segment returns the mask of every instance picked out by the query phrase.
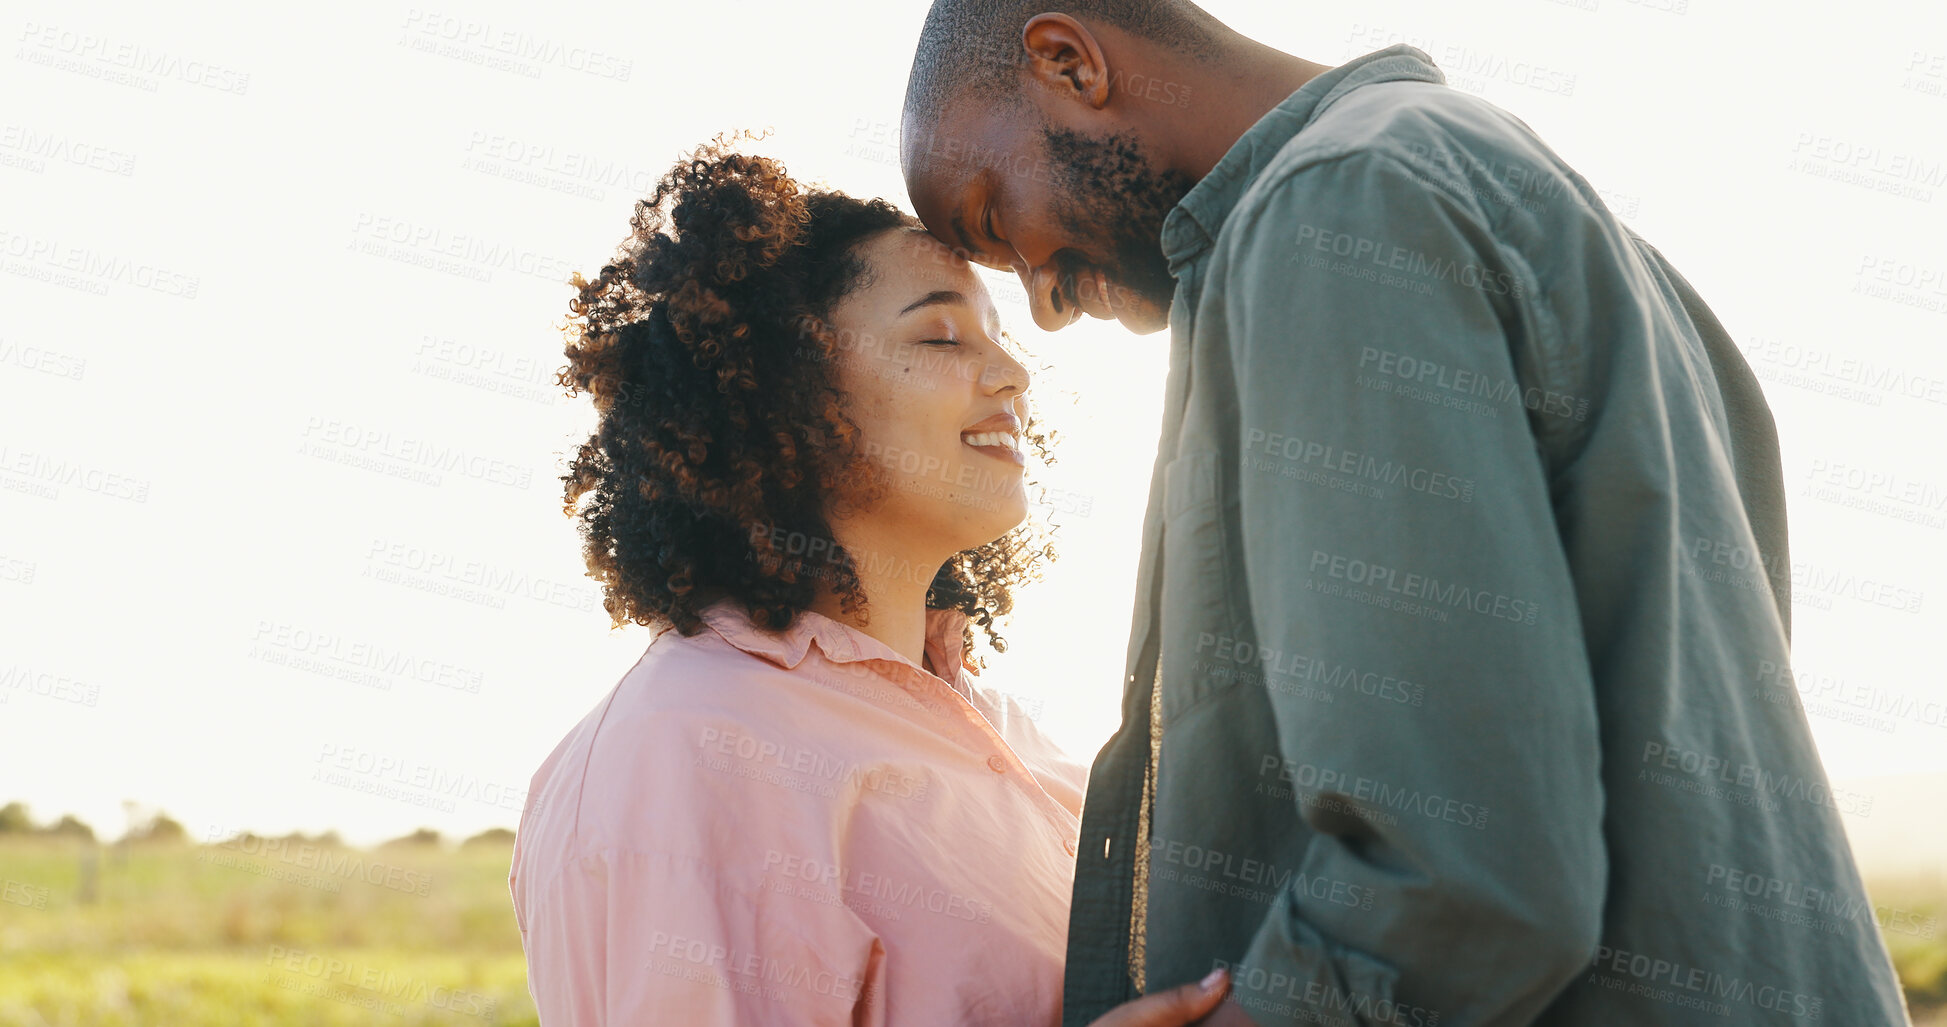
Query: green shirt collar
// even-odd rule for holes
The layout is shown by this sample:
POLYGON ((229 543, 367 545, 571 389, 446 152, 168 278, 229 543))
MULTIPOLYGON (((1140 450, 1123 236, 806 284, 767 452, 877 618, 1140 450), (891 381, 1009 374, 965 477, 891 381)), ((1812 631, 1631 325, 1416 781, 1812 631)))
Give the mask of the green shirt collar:
POLYGON ((1377 82, 1415 80, 1444 84, 1445 76, 1424 52, 1408 44, 1397 44, 1357 58, 1317 75, 1263 116, 1233 144, 1211 171, 1181 199, 1165 219, 1160 239, 1173 275, 1208 247, 1245 191, 1288 141, 1340 96, 1361 86, 1377 82))

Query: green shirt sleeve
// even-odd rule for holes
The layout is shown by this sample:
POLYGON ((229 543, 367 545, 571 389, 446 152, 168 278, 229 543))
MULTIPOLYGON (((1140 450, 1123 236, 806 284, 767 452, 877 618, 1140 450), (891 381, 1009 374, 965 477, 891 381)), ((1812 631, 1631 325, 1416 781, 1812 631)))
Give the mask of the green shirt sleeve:
POLYGON ((1528 1024, 1588 964, 1597 946, 1607 876, 1595 693, 1573 586, 1531 417, 1516 403, 1463 405, 1467 391, 1536 390, 1535 315, 1522 290, 1531 279, 1468 205, 1388 155, 1360 150, 1267 175, 1239 205, 1211 263, 1197 332, 1222 332, 1236 378, 1238 532, 1253 626, 1265 650, 1299 653, 1323 645, 1347 665, 1381 667, 1424 688, 1423 705, 1325 704, 1270 692, 1282 766, 1297 816, 1313 833, 1295 879, 1273 900, 1234 976, 1237 997, 1260 1024, 1313 1022, 1319 1014, 1359 1024, 1528 1024), (1310 473, 1320 464, 1363 470, 1354 479, 1310 473), (1333 890, 1363 889, 1370 903, 1347 904, 1333 890))

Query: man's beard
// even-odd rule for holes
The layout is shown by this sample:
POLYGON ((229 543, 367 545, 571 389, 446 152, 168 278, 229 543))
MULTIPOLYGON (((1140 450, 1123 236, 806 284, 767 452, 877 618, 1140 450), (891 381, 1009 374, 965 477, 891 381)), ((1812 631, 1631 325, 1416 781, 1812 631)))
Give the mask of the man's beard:
MULTIPOLYGON (((1043 130, 1050 165, 1055 169, 1054 217, 1068 237, 1079 242, 1106 238, 1113 266, 1101 268, 1112 280, 1111 307, 1120 306, 1112 292, 1119 288, 1150 304, 1160 313, 1168 310, 1176 286, 1159 239, 1165 217, 1197 182, 1180 171, 1155 172, 1144 158, 1132 133, 1118 133, 1099 139, 1047 125, 1043 130)), ((1057 257, 1064 279, 1073 282, 1080 258, 1064 254, 1057 257)))

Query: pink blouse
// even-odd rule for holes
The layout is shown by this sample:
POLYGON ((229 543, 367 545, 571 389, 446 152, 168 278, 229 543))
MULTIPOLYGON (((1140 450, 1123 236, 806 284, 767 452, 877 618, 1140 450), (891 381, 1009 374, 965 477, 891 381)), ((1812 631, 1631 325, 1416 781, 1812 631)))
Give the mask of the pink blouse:
POLYGON ((1063 755, 1010 698, 980 685, 958 654, 963 613, 929 612, 926 662, 951 674, 937 677, 856 629, 808 611, 785 633, 760 630, 727 601, 704 611, 708 629, 691 638, 663 632, 609 694, 561 741, 535 774, 516 840, 509 883, 542 1027, 610 1025, 1046 1025, 1059 1023, 1069 901, 1086 768, 1063 755))

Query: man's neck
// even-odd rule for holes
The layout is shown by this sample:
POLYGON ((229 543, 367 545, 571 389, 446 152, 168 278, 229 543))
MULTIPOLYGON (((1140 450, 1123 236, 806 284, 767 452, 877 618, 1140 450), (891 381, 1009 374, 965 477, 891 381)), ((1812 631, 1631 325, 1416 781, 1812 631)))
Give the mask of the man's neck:
POLYGON ((1170 167, 1200 181, 1256 122, 1310 80, 1333 67, 1304 60, 1241 36, 1225 43, 1225 56, 1207 63, 1177 57, 1175 71, 1188 81, 1192 102, 1170 115, 1165 148, 1170 167))

